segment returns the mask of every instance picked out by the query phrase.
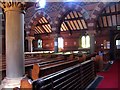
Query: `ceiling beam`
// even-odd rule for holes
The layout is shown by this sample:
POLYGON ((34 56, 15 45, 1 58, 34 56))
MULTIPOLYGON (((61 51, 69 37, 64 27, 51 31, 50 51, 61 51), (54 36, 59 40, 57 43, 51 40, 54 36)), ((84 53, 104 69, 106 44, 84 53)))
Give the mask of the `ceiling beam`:
POLYGON ((42 31, 44 31, 48 36, 48 34, 45 29, 44 29, 40 23, 39 23, 35 26, 39 26, 42 31))
POLYGON ((120 11, 115 12, 111 12, 111 8, 109 13, 103 13, 99 16, 108 16, 120 14, 120 11))
POLYGON ((67 22, 64 22, 68 28, 71 35, 72 35, 72 31, 69 26, 67 22))

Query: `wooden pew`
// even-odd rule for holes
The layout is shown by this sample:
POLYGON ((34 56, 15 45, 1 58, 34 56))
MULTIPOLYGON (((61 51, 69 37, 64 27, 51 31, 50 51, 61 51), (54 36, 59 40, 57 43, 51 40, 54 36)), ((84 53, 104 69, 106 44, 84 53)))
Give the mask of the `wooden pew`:
MULTIPOLYGON (((55 59, 45 58, 47 57, 43 58, 37 58, 39 57, 35 58, 37 57, 25 58, 25 73, 30 75, 31 73, 31 69, 32 69, 34 64, 37 63, 42 67, 45 65, 50 65, 48 64, 54 63, 54 64, 59 62, 63 62, 64 60, 63 61, 64 57, 60 55, 61 56, 55 55, 57 56, 53 56, 57 58, 56 59, 54 58, 55 59)), ((0 68, 0 72, 2 75, 2 80, 6 75, 6 60, 4 55, 4 57, 0 56, 2 57, 0 60, 1 61, 0 68)), ((53 58, 53 57, 52 56, 52 58, 53 58)))
POLYGON ((20 88, 15 89, 17 90, 32 90, 32 81, 28 78, 26 77, 22 79, 20 83, 20 88))
POLYGON ((104 70, 103 69, 103 57, 99 55, 96 55, 93 59, 95 63, 95 68, 96 72, 104 70))
POLYGON ((53 73, 62 69, 64 69, 71 66, 78 64, 80 62, 77 60, 65 60, 62 62, 52 63, 47 65, 41 66, 38 64, 34 64, 33 69, 32 70, 32 77, 33 79, 37 77, 40 77, 53 73), (37 76, 33 75, 36 74, 36 73, 33 73, 37 71, 38 71, 39 69, 39 75, 38 72, 37 73, 37 76), (35 69, 37 68, 34 68, 35 67, 40 67, 36 69, 38 70, 35 69))
POLYGON ((96 56, 97 54, 98 53, 94 53, 89 55, 84 54, 80 54, 79 56, 79 54, 74 57, 80 61, 80 63, 86 61, 86 60, 90 60, 91 58, 96 56))
MULTIPOLYGON (((53 55, 52 58, 54 59, 37 57, 25 58, 25 71, 27 75, 28 73, 31 77, 31 70, 33 67, 34 63, 36 63, 40 65, 41 68, 42 66, 41 70, 42 68, 42 73, 44 73, 40 76, 42 76, 58 71, 56 70, 64 69, 66 67, 70 66, 71 65, 73 65, 79 62, 77 61, 78 62, 75 61, 75 63, 68 65, 67 63, 69 63, 67 61, 66 64, 65 64, 65 62, 66 60, 63 59, 75 60, 74 59, 76 60, 78 59, 75 59, 75 57, 76 56, 72 54, 68 54, 66 55, 53 55), (64 68, 61 68, 63 67, 59 64, 62 63, 64 65, 64 68), (53 69, 55 65, 55 67, 57 67, 55 70, 53 69), (50 70, 50 72, 47 72, 47 70, 50 70), (65 66, 66 65, 67 64, 67 66, 65 66), (55 57, 57 58, 54 58, 55 57)), ((0 70, 4 73, 1 73, 4 74, 4 75, 2 75, 4 78, 5 75, 5 71, 6 66, 5 61, 5 55, 3 58, 4 60, 1 62, 3 63, 0 70)), ((80 60, 84 60, 82 62, 86 60, 82 58, 86 58, 84 57, 78 57, 82 59, 80 60)), ((69 62, 70 63, 72 63, 72 61, 69 62)))
POLYGON ((94 71, 94 62, 91 60, 84 62, 80 64, 78 64, 68 68, 62 70, 51 74, 40 78, 36 80, 34 80, 32 86, 33 84, 33 90, 59 90, 59 89, 62 90, 74 90, 72 89, 77 90, 84 89, 94 80, 96 75, 94 71))
MULTIPOLYGON (((46 64, 51 62, 55 62, 53 61, 58 60, 66 59, 70 56, 68 55, 63 55, 53 54, 47 55, 49 54, 42 54, 44 55, 40 54, 41 55, 43 56, 38 56, 37 58, 36 54, 33 54, 33 57, 31 53, 30 55, 32 56, 26 56, 25 54, 25 67, 31 68, 31 67, 34 63, 38 63, 45 64, 46 62, 46 64), (47 61, 50 59, 51 61, 47 61), (51 59, 52 59, 54 60, 52 61, 51 59)), ((0 56, 2 57, 0 60, 0 64, 1 62, 0 67, 0 71, 2 71, 6 70, 6 59, 4 55, 0 56)), ((37 52, 37 54, 38 54, 38 53, 37 52)))

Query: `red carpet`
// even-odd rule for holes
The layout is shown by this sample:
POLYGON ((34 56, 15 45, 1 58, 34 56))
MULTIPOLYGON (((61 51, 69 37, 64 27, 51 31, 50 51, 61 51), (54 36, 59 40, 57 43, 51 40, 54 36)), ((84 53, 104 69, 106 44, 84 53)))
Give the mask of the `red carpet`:
POLYGON ((115 89, 120 90, 120 69, 119 68, 120 64, 120 60, 116 60, 113 65, 112 65, 108 71, 104 72, 99 72, 98 75, 100 75, 104 77, 104 78, 100 83, 97 88, 97 89, 101 89, 105 88, 109 89, 107 88, 111 89, 113 89, 117 90, 115 89))

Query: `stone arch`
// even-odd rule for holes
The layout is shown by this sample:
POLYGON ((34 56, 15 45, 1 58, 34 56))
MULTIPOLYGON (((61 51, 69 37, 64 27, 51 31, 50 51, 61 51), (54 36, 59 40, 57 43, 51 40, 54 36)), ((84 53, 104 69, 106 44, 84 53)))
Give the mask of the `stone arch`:
POLYGON ((95 29, 96 23, 96 21, 98 17, 102 11, 110 2, 99 2, 98 4, 93 11, 91 15, 90 22, 89 20, 88 27, 91 28, 95 29))
POLYGON ((30 20, 31 21, 27 24, 26 29, 31 32, 32 30, 30 29, 33 29, 37 23, 38 19, 38 18, 45 17, 48 21, 52 29, 53 24, 51 19, 50 16, 43 11, 42 10, 38 10, 33 16, 30 20))
POLYGON ((80 12, 83 16, 83 17, 85 20, 86 21, 90 18, 89 13, 83 8, 79 5, 73 4, 71 5, 66 5, 61 9, 63 10, 59 11, 58 15, 54 23, 55 24, 53 28, 54 28, 55 31, 59 30, 61 24, 61 20, 63 16, 65 16, 66 13, 70 10, 74 10, 80 12))

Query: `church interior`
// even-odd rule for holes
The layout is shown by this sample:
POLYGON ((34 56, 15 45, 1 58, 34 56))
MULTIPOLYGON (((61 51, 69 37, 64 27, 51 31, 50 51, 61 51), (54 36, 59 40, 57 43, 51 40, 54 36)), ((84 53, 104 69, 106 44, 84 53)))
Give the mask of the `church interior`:
POLYGON ((103 1, 99 2, 84 2, 83 0, 75 2, 76 1, 58 1, 54 1, 37 0, 33 2, 26 2, 14 0, 9 1, 0 0, 0 89, 7 88, 13 88, 13 90, 18 90, 28 88, 28 90, 74 90, 85 90, 90 88, 94 90, 99 89, 113 89, 120 90, 120 71, 119 67, 120 63, 120 1, 116 2, 103 1))

